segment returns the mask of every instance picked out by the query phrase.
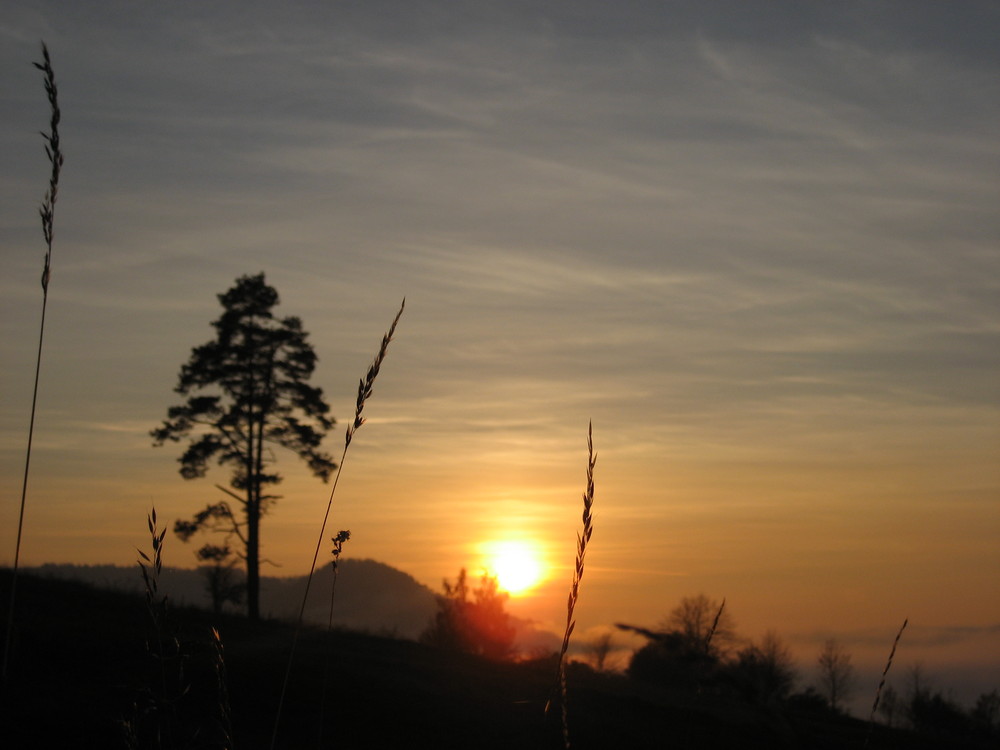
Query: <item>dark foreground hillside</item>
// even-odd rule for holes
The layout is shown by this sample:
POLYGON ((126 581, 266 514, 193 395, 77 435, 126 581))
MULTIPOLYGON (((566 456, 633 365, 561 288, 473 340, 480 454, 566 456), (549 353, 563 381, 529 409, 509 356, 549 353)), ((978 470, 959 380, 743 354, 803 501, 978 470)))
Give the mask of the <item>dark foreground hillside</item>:
MULTIPOLYGON (((233 746, 239 750, 269 747, 292 634, 290 626, 272 621, 254 625, 238 617, 226 617, 218 624, 224 641, 226 678, 220 691, 210 633, 211 617, 203 610, 170 608, 162 663, 150 654, 157 643, 143 596, 94 589, 82 583, 20 577, 14 649, 1 707, 0 746, 7 748, 127 748, 126 721, 139 736, 138 747, 152 747, 158 730, 164 747, 220 748, 226 732, 225 704, 230 707, 233 746)), ((554 661, 499 664, 434 650, 412 642, 357 634, 308 631, 299 642, 277 743, 279 748, 560 748, 562 740, 557 710, 546 718, 544 707, 554 685, 554 661)), ((580 666, 570 671, 570 726, 574 748, 684 748, 699 749, 862 748, 867 729, 864 723, 814 711, 773 711, 742 705, 710 705, 704 700, 672 700, 619 676, 601 675, 580 666)), ((986 748, 986 744, 950 742, 877 728, 869 747, 877 749, 986 748)), ((0 594, 7 602, 10 571, 0 571, 0 594)))

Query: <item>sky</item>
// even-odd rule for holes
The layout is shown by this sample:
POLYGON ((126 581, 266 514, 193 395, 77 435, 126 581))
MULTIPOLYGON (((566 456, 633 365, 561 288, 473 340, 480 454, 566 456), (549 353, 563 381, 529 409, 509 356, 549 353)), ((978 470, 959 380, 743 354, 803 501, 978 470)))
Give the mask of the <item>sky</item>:
MULTIPOLYGON (((337 487, 327 536, 350 528, 345 555, 383 560, 436 589, 462 567, 477 570, 491 541, 520 538, 539 546, 550 579, 508 609, 557 632, 562 626, 582 507, 590 421, 597 455, 594 527, 577 613, 579 635, 621 622, 653 627, 688 594, 724 598, 741 634, 754 638, 776 629, 801 660, 805 682, 825 638, 835 637, 874 675, 904 618, 911 620, 897 658, 947 682, 962 673, 977 690, 1000 684, 1000 58, 995 49, 1000 7, 991 2, 512 2, 66 3, 3 0, 0 52, 0 329, 0 564, 12 563, 41 305, 42 236, 37 215, 49 171, 39 134, 50 117, 39 71, 40 39, 49 45, 59 88, 65 165, 61 176, 22 562, 133 563, 151 506, 170 523, 220 499, 224 469, 192 482, 179 477, 176 447, 153 448, 149 434, 179 397, 171 391, 192 347, 209 341, 222 294, 243 274, 263 272, 282 297, 277 313, 301 317, 320 359, 312 384, 322 387, 340 424, 326 445, 338 455, 361 378, 404 296, 407 305, 337 487)), ((288 453, 279 456, 283 496, 262 527, 266 572, 288 576, 308 571, 330 490, 288 453)), ((165 563, 193 567, 195 547, 169 537, 165 563)))

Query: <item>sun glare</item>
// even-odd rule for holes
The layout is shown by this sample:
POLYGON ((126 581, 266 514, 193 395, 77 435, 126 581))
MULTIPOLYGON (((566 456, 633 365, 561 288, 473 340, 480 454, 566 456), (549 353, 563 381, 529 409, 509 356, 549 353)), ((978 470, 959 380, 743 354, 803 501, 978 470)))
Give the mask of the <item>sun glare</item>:
POLYGON ((526 592, 540 582, 544 573, 539 548, 527 542, 511 540, 496 542, 487 545, 487 555, 486 566, 489 573, 496 576, 499 588, 513 595, 518 595, 526 592))

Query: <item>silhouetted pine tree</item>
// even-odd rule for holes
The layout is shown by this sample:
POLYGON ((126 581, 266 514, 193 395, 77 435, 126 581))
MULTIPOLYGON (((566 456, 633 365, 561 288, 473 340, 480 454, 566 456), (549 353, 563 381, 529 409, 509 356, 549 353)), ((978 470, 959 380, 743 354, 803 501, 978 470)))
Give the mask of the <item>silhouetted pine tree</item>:
POLYGON ((194 349, 188 362, 182 366, 176 392, 188 398, 183 404, 171 407, 162 426, 150 432, 156 445, 189 437, 189 445, 179 460, 184 479, 203 477, 211 460, 232 466, 231 491, 220 487, 241 506, 235 510, 225 501, 208 506, 189 521, 177 521, 174 531, 184 540, 204 527, 223 529, 240 540, 247 571, 246 596, 249 617, 259 618, 260 519, 278 496, 264 493, 266 487, 279 483, 282 476, 268 469, 272 459, 266 445, 277 445, 289 449, 306 461, 315 475, 326 481, 336 466, 331 457, 318 449, 325 434, 334 424, 320 389, 306 384, 318 360, 297 317, 275 318, 271 309, 279 302, 277 291, 265 282, 264 273, 239 278, 233 288, 218 297, 225 311, 214 323, 216 339, 194 349))

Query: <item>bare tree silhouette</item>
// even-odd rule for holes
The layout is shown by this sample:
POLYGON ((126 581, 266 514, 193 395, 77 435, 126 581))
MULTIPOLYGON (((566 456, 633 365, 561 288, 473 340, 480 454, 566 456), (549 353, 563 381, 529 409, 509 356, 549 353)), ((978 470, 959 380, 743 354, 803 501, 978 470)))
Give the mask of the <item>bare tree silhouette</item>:
POLYGON ((851 661, 851 657, 835 639, 830 639, 825 642, 824 647, 818 658, 820 687, 830 706, 835 711, 840 711, 844 700, 850 697, 856 685, 856 674, 851 661))

